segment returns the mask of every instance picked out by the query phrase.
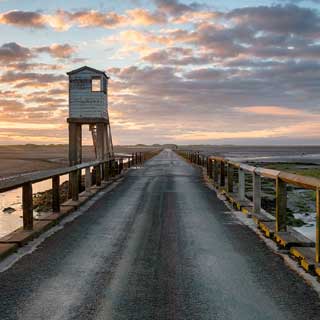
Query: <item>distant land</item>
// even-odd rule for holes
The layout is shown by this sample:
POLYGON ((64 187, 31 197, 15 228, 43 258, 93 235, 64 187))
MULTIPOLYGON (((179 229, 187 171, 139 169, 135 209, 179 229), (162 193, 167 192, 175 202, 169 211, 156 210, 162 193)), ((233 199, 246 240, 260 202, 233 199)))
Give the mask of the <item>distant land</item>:
MULTIPOLYGON (((135 152, 157 149, 169 148, 173 149, 198 151, 207 155, 219 155, 233 158, 240 161, 269 162, 296 162, 320 164, 320 146, 263 146, 215 145, 186 145, 164 144, 154 144, 152 145, 140 144, 134 145, 125 145, 121 146, 117 145, 114 148, 116 153, 127 154, 135 152)), ((61 167, 68 166, 68 145, 59 145, 55 144, 45 145, 27 144, 25 145, 0 145, 0 177, 4 177, 17 174, 34 171, 50 169, 61 167)), ((94 151, 92 146, 83 146, 83 162, 94 160, 94 151)))

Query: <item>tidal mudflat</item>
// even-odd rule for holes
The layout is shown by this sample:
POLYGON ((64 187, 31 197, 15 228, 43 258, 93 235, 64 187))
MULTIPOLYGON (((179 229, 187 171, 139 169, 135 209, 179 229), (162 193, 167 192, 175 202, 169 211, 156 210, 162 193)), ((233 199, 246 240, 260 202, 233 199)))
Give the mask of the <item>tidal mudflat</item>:
MULTIPOLYGON (((14 145, 10 146, 0 146, 0 180, 11 176, 25 174, 25 173, 51 169, 68 166, 68 147, 65 145, 14 145)), ((20 188, 3 193, 0 193, 0 237, 9 233, 22 226, 22 190, 20 188)), ((34 201, 35 207, 34 216, 44 215, 48 213, 40 209, 42 205, 38 203, 38 199, 41 194, 51 189, 51 180, 46 180, 33 185, 34 201)), ((135 146, 117 146, 114 151, 119 154, 130 154, 133 152, 137 152, 157 149, 153 147, 135 146)), ((83 162, 94 160, 94 151, 92 147, 88 146, 83 146, 83 162)), ((68 175, 60 177, 61 184, 68 180, 68 175)))

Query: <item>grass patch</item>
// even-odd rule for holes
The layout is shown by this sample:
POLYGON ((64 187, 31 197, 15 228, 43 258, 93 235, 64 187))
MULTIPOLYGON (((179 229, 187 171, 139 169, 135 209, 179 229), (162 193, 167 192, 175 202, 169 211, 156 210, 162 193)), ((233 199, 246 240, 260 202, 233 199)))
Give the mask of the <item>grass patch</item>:
POLYGON ((267 164, 263 165, 265 168, 288 172, 300 175, 307 176, 315 177, 320 179, 320 166, 316 166, 312 164, 308 164, 290 163, 270 163, 272 164, 267 164))

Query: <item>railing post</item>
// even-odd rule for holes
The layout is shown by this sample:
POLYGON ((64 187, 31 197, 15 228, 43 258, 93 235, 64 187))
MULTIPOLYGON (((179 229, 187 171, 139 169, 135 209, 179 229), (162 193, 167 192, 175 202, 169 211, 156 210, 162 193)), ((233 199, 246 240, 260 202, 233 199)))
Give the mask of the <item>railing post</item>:
POLYGON ((255 172, 254 171, 252 175, 253 181, 253 213, 259 214, 261 211, 261 177, 255 172))
POLYGON ((108 161, 106 161, 103 163, 104 171, 104 181, 108 181, 109 179, 110 174, 109 169, 108 161))
POLYGON ((77 170, 70 172, 70 177, 71 181, 69 182, 71 187, 71 196, 73 201, 78 201, 79 199, 79 177, 78 170, 77 170))
POLYGON ((53 212, 60 212, 60 176, 58 175, 52 177, 52 208, 53 212))
POLYGON ((113 176, 113 172, 112 161, 110 158, 108 162, 108 166, 109 170, 108 168, 109 176, 111 179, 113 176))
POLYGON ((277 177, 276 182, 276 232, 282 231, 286 231, 286 219, 287 199, 287 186, 285 182, 280 179, 280 177, 277 177))
POLYGON ((225 184, 225 163, 222 161, 220 161, 220 185, 222 188, 225 184))
POLYGON ((88 192, 89 192, 92 185, 92 178, 91 174, 90 167, 86 167, 88 168, 85 168, 85 191, 88 192))
POLYGON ((319 263, 320 261, 320 187, 317 187, 316 192, 316 242, 315 247, 316 245, 316 263, 319 263))
POLYGON ((227 165, 227 192, 229 193, 233 192, 233 184, 234 170, 233 166, 229 163, 227 165))
POLYGON ((216 160, 214 160, 214 182, 217 186, 218 185, 219 177, 219 172, 218 161, 216 160))
POLYGON ((101 166, 100 164, 96 166, 96 186, 101 186, 101 166))
POLYGON ((211 180, 213 178, 212 165, 212 161, 209 157, 207 164, 207 168, 208 176, 211 180))
POLYGON ((240 202, 245 200, 245 173, 243 169, 239 168, 238 171, 238 194, 240 202))
POLYGON ((123 158, 122 158, 120 159, 119 160, 119 173, 120 175, 123 169, 123 158))
POLYGON ((30 182, 26 182, 22 187, 22 196, 23 216, 23 228, 26 230, 32 230, 33 228, 33 202, 32 187, 32 183, 30 182))

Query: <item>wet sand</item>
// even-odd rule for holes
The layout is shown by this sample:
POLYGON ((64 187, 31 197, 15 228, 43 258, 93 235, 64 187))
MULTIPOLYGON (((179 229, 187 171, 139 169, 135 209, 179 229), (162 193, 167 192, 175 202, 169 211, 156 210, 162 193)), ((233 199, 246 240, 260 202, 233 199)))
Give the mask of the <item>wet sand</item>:
POLYGON ((217 155, 231 158, 236 161, 247 162, 268 162, 266 163, 275 162, 284 162, 314 164, 320 164, 320 146, 234 146, 230 145, 220 146, 194 145, 179 147, 182 149, 198 151, 207 155, 217 155))
MULTIPOLYGON (((23 145, 21 146, 0 146, 0 178, 28 172, 51 169, 68 166, 68 146, 64 145, 49 145, 45 146, 31 145, 23 145)), ((154 149, 156 148, 151 148, 123 146, 118 146, 114 148, 116 153, 130 153, 154 149)), ((83 146, 83 162, 91 161, 94 160, 94 151, 92 146, 83 146)))

